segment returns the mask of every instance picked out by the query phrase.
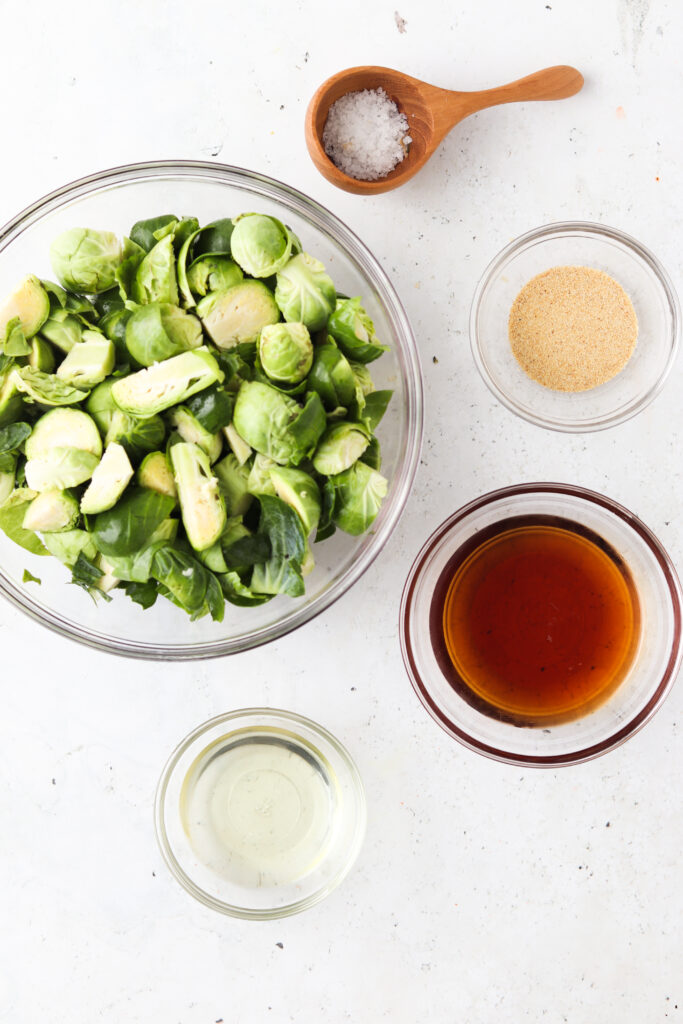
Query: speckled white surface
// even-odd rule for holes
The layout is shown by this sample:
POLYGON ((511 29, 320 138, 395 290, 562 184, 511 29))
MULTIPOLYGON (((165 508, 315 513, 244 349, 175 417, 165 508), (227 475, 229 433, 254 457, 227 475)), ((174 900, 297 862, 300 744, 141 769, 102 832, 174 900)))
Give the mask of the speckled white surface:
POLYGON ((683 1019, 683 887, 679 882, 683 837, 683 687, 680 682, 652 723, 621 749, 592 764, 555 773, 524 771, 488 762, 451 742, 421 710, 404 673, 396 633, 401 583, 426 534, 461 503, 495 486, 541 478, 577 482, 605 492, 639 513, 683 567, 680 365, 663 394, 635 421, 593 437, 550 435, 513 417, 491 398, 472 366, 467 331, 470 297, 484 266, 509 239, 542 222, 571 218, 603 221, 632 233, 655 251, 680 287, 683 224, 682 95, 683 10, 677 0, 459 0, 399 0, 406 31, 398 31, 394 1, 187 3, 106 1, 2 4, 3 153, 0 221, 64 181, 113 164, 160 157, 213 158, 271 173, 312 195, 344 218, 380 258, 408 308, 423 355, 427 410, 423 463, 412 498, 393 540, 358 586, 320 619, 270 648, 222 661, 168 668, 122 661, 88 651, 45 632, 3 603, 0 612, 3 659, 0 728, 1 895, 0 1019, 17 1024, 206 1024, 431 1022, 637 1024, 683 1019), (171 747, 198 722, 225 709, 261 703, 290 708, 317 719, 350 746, 367 785, 370 830, 358 866, 332 898, 298 918, 263 925, 225 919, 195 904, 169 876, 156 849, 151 812, 156 778, 171 747), (340 193, 317 175, 305 152, 302 121, 308 97, 329 73, 362 62, 386 64, 450 88, 485 88, 553 63, 574 63, 587 75, 583 94, 563 103, 503 107, 479 114, 456 130, 430 164, 402 190, 366 200, 340 193))

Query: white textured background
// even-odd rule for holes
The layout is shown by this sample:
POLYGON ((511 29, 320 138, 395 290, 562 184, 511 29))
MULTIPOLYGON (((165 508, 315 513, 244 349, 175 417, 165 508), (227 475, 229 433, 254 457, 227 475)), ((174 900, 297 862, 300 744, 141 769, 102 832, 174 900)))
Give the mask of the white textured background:
POLYGON ((683 567, 680 366, 660 398, 633 422, 593 437, 552 436, 513 417, 494 401, 478 378, 469 353, 467 318, 475 282, 492 256, 513 237, 545 221, 572 218, 602 220, 642 239, 681 285, 683 10, 679 0, 375 0, 189 3, 157 0, 41 3, 0 0, 2 142, 0 222, 54 187, 103 167, 155 157, 213 158, 269 173, 312 195, 350 223, 386 267, 412 318, 423 357, 427 410, 423 463, 413 495, 393 540, 357 587, 319 619, 277 645, 228 660, 169 668, 117 660, 57 639, 3 604, 0 608, 1 685, 0 744, 0 1019, 17 1024, 204 1024, 428 1022, 622 1024, 683 1020, 682 861, 683 827, 683 687, 679 684, 653 722, 623 748, 588 766, 541 774, 490 763, 449 741, 418 706, 401 664, 396 618, 402 582, 427 533, 460 504, 493 487, 531 479, 559 479, 602 490, 639 513, 683 567), (168 875, 155 846, 151 810, 156 778, 171 747, 198 722, 225 709, 263 702, 316 717, 352 749, 368 789, 370 828, 358 866, 332 898, 298 918, 266 924, 227 920, 194 903, 168 875), (587 76, 581 96, 563 103, 505 107, 481 113, 457 128, 430 164, 402 190, 367 200, 345 195, 317 175, 304 148, 302 115, 319 81, 340 68, 361 63, 386 64, 450 88, 492 86, 553 63, 575 63, 587 76), (399 33, 394 16, 396 2, 407 28, 399 33))

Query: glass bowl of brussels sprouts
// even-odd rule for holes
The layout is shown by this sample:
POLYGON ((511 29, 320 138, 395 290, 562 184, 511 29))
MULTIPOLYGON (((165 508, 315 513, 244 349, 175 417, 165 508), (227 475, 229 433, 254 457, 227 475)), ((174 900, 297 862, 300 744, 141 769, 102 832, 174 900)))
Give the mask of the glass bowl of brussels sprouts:
POLYGON ((354 234, 330 212, 289 186, 247 170, 213 163, 165 161, 122 166, 78 180, 36 202, 0 230, 0 590, 16 607, 60 634, 102 650, 133 657, 174 660, 214 657, 245 650, 280 637, 324 610, 358 580, 386 543, 407 501, 419 458, 422 428, 422 387, 416 343, 400 302, 379 264, 354 234))

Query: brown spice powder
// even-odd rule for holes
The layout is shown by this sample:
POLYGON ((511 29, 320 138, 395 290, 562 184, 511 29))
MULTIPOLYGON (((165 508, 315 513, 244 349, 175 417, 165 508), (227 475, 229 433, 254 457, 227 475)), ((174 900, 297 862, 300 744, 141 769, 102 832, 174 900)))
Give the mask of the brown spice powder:
POLYGON ((583 266, 557 266, 537 275, 525 285, 514 300, 508 322, 509 338, 513 354, 524 370, 533 379, 554 391, 576 392, 592 389, 611 379, 623 369, 635 349, 638 331, 637 317, 630 299, 620 284, 605 272, 583 266))

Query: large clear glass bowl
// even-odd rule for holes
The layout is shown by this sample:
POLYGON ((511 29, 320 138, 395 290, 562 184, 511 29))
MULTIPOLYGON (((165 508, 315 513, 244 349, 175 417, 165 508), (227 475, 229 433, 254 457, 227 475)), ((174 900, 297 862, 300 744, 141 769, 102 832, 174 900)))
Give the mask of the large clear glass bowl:
POLYGON ((220 164, 189 161, 163 161, 128 165, 83 178, 52 193, 19 214, 0 231, 0 296, 10 291, 26 272, 54 280, 49 260, 49 243, 62 231, 78 225, 126 233, 136 220, 167 212, 197 216, 201 223, 247 211, 271 213, 289 224, 299 236, 305 249, 323 261, 341 293, 361 296, 375 323, 378 335, 391 349, 373 365, 373 379, 378 388, 393 388, 394 396, 378 431, 383 457, 382 471, 389 481, 388 495, 370 532, 356 539, 340 532, 314 549, 316 565, 301 599, 277 598, 259 608, 237 608, 227 604, 224 622, 191 621, 168 601, 161 600, 145 612, 120 593, 109 605, 95 605, 86 593, 68 583, 68 572, 54 558, 32 556, 0 533, 0 591, 21 610, 58 633, 98 649, 132 657, 175 660, 215 657, 248 649, 288 633, 327 608, 361 577, 386 543, 399 518, 409 494, 418 463, 422 431, 422 384, 416 343, 402 305, 382 268, 356 235, 329 211, 290 186, 253 172, 220 164), (21 582, 25 568, 43 580, 41 586, 21 582))
POLYGON ((534 483, 511 486, 483 495, 456 512, 436 529, 418 554, 404 588, 400 616, 400 633, 404 662, 416 692, 427 711, 449 735, 471 749, 499 761, 533 767, 556 767, 588 761, 620 745, 649 721, 664 700, 676 678, 683 654, 681 588, 674 566, 656 537, 634 514, 607 497, 579 487, 554 483, 534 483), (487 714, 450 683, 452 670, 443 637, 443 601, 460 551, 479 533, 507 520, 519 522, 529 516, 551 517, 559 526, 563 520, 578 525, 603 539, 629 569, 638 597, 640 628, 637 646, 626 674, 614 692, 596 708, 559 724, 523 726, 501 715, 487 714))

